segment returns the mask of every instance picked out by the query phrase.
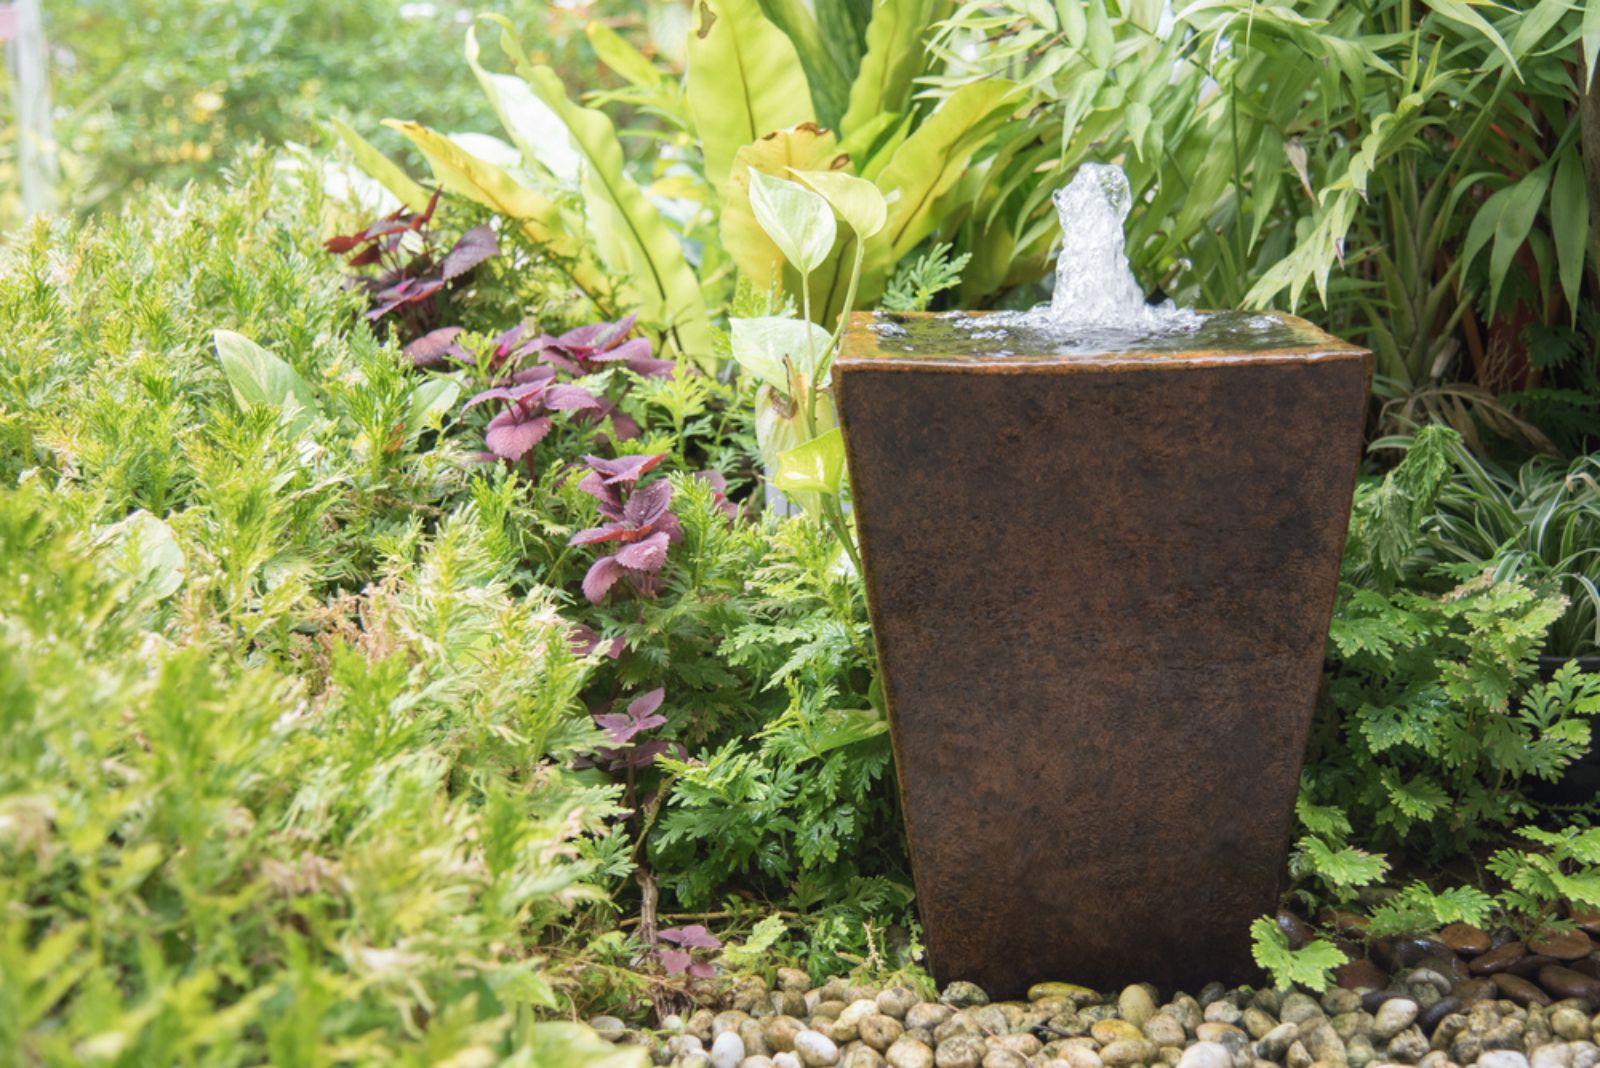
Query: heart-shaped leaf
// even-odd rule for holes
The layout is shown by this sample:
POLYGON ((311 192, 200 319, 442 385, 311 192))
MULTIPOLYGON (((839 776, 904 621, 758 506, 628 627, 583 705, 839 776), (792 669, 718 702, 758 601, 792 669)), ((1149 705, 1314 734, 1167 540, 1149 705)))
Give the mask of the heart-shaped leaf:
POLYGON ((888 207, 882 192, 872 182, 836 171, 792 171, 796 177, 822 196, 863 242, 880 232, 886 223, 888 207))
POLYGON ((772 483, 785 494, 816 492, 835 496, 841 487, 845 463, 845 456, 842 433, 837 427, 812 440, 778 455, 772 483))
POLYGON ((832 209, 823 197, 797 183, 768 175, 750 168, 750 202, 757 220, 790 262, 803 274, 809 274, 826 259, 835 241, 837 229, 832 209))
POLYGON ((793 392, 794 386, 789 377, 789 367, 810 381, 818 364, 824 362, 830 341, 830 334, 817 324, 802 320, 779 317, 731 319, 731 350, 736 362, 760 381, 788 395, 793 392))

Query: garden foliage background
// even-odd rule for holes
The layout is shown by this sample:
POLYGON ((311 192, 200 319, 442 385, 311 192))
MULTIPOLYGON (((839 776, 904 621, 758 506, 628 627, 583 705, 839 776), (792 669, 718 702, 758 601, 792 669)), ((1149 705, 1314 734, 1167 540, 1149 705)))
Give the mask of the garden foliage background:
MULTIPOLYGON (((1285 902, 1307 916, 1362 909, 1374 937, 1464 920, 1535 930, 1600 897, 1594 802, 1554 788, 1586 754, 1600 679, 1566 660, 1600 651, 1600 506, 1593 115, 1583 55, 1600 30, 1587 5, 1135 3, 948 3, 920 0, 501 7, 490 21, 457 4, 219 3, 51 4, 65 217, 12 223, 0 278, 0 976, 0 1044, 42 1064, 633 1061, 562 1021, 611 1010, 633 1020, 781 963, 926 982, 826 382, 841 309, 1026 306, 1044 297, 1056 228, 1048 196, 1084 160, 1120 160, 1135 190, 1129 253, 1142 280, 1199 307, 1290 305, 1377 353, 1369 455, 1358 491, 1285 902)), ((1276 979, 1319 987, 1356 944, 1330 926, 1307 946, 1262 922, 1257 954, 1276 979)))

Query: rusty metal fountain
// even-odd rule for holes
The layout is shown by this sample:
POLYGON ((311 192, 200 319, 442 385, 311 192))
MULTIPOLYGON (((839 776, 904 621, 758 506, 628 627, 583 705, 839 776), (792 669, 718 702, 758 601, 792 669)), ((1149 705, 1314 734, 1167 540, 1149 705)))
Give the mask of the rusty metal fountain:
POLYGON ((1209 314, 1147 305, 1128 268, 1121 230, 1130 199, 1121 171, 1089 165, 1056 197, 1066 236, 1051 306, 1022 314, 857 314, 834 371, 920 910, 933 969, 940 980, 973 979, 996 996, 1014 996, 1041 978, 1109 985, 1144 979, 1171 986, 1250 974, 1249 922, 1274 908, 1321 665, 1362 439, 1370 355, 1288 315, 1209 314))

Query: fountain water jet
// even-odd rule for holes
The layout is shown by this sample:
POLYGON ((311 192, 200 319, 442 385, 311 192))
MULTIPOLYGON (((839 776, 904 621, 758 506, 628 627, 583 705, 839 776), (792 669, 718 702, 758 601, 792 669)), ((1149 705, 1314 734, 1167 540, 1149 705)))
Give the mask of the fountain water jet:
POLYGON ((1145 306, 1121 248, 1126 183, 1092 169, 1057 196, 1069 233, 1053 304, 1024 314, 855 315, 834 372, 920 912, 935 976, 979 981, 996 997, 1019 996, 1033 980, 1064 979, 1106 987, 1143 979, 1174 986, 1250 975, 1248 923, 1274 906, 1331 611, 1362 438, 1370 355, 1288 315, 1200 314, 1145 306))

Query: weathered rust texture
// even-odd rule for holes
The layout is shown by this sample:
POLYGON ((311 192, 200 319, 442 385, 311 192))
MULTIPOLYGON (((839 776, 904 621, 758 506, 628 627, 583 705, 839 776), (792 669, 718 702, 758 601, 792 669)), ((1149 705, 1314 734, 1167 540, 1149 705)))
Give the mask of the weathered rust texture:
POLYGON ((935 976, 976 981, 995 997, 1018 996, 1034 980, 1061 979, 1105 987, 1144 979, 1169 989, 1252 976, 1248 924, 1274 908, 1324 650, 1361 446, 1370 355, 1304 325, 1307 347, 1268 353, 974 360, 883 354, 865 316, 856 316, 835 371, 872 615, 883 672, 918 901, 935 976))

